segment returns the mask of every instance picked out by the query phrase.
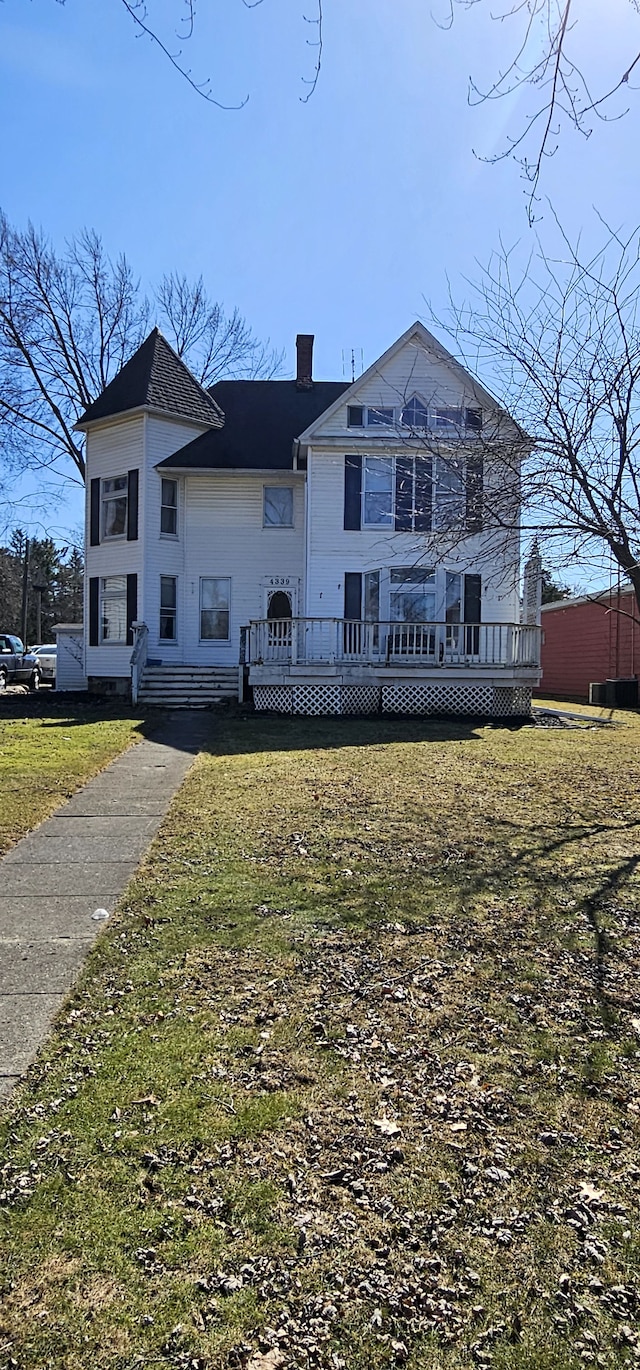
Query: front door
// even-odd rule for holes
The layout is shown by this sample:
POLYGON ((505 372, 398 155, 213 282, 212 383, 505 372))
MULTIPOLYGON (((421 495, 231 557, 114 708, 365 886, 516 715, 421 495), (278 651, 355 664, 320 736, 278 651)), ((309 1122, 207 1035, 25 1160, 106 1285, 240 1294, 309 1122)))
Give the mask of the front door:
POLYGON ((265 592, 266 602, 267 629, 270 658, 288 661, 291 655, 293 632, 293 619, 295 612, 295 588, 285 588, 267 587, 265 592))

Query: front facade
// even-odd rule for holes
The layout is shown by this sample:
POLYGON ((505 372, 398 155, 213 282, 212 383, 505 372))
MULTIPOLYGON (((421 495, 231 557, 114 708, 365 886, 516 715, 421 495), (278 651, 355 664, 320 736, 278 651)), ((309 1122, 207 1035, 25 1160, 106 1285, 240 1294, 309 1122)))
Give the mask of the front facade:
POLYGON ((538 678, 538 627, 520 622, 516 466, 525 441, 513 423, 418 323, 353 385, 312 380, 312 338, 299 337, 297 378, 292 381, 230 381, 202 391, 159 333, 155 332, 82 419, 87 435, 86 673, 91 686, 129 687, 143 687, 149 673, 245 671, 257 708, 296 712, 410 712, 525 713, 538 678))

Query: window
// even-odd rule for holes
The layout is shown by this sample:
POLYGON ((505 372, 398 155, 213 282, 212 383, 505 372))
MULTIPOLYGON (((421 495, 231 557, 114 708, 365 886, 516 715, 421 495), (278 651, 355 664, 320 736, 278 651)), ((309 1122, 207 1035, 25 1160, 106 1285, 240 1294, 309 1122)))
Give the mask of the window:
POLYGON ((429 414, 428 407, 418 396, 413 396, 405 407, 402 409, 402 424, 413 429, 423 429, 429 427, 429 414))
POLYGON ((394 486, 394 459, 390 457, 375 458, 366 456, 363 463, 363 524, 369 526, 392 526, 393 520, 394 486))
POLYGON ((364 408, 361 406, 347 406, 347 423, 349 427, 364 427, 364 408))
POLYGON ((176 641, 177 608, 177 578, 173 576, 160 576, 160 616, 159 639, 166 641, 176 641))
POLYGON ((263 526, 268 527, 293 528, 293 512, 294 494, 293 487, 279 486, 264 486, 263 526))
POLYGON ((102 480, 101 487, 102 515, 102 539, 127 536, 128 477, 126 475, 114 478, 102 480))
POLYGON ((394 420, 394 411, 393 407, 371 407, 367 409, 367 426, 393 426, 394 420))
POLYGON ((482 428, 482 409, 470 408, 463 409, 462 407, 449 408, 431 407, 429 425, 434 430, 449 434, 452 438, 463 437, 479 433, 482 428))
POLYGON ((462 578, 460 574, 446 571, 445 580, 445 620, 447 624, 459 624, 462 620, 462 578))
POLYGON ((171 535, 177 535, 177 520, 178 484, 177 480, 161 478, 161 533, 171 535))
POLYGON ((422 623, 436 621, 436 574, 434 568, 399 567, 390 570, 390 619, 395 622, 404 623, 422 623))
POLYGON ((100 583, 101 599, 100 610, 100 642, 125 643, 127 636, 127 579, 126 575, 101 578, 100 583))
POLYGON ((229 641, 230 578, 207 577, 200 580, 200 640, 229 641))
POLYGON ((466 497, 464 473, 464 462, 440 457, 434 463, 435 484, 433 506, 433 527, 440 530, 453 527, 464 522, 466 514, 466 497))

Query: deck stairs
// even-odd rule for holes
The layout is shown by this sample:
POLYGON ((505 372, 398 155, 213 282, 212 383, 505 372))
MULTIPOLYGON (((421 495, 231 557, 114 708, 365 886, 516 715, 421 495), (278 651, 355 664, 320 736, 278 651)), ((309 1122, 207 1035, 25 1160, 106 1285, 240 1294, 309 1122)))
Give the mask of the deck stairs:
POLYGON ((164 708, 180 709, 211 708, 224 700, 238 699, 238 667, 204 667, 198 666, 149 664, 145 667, 138 693, 138 703, 164 708))

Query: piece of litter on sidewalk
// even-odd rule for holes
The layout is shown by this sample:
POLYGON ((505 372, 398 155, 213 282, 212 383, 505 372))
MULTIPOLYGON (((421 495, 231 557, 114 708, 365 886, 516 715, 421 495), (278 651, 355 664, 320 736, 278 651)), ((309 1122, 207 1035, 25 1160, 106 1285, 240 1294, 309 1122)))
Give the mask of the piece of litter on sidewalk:
POLYGON ((101 908, 97 908, 91 916, 93 921, 103 921, 108 919, 110 915, 107 909, 101 908))

